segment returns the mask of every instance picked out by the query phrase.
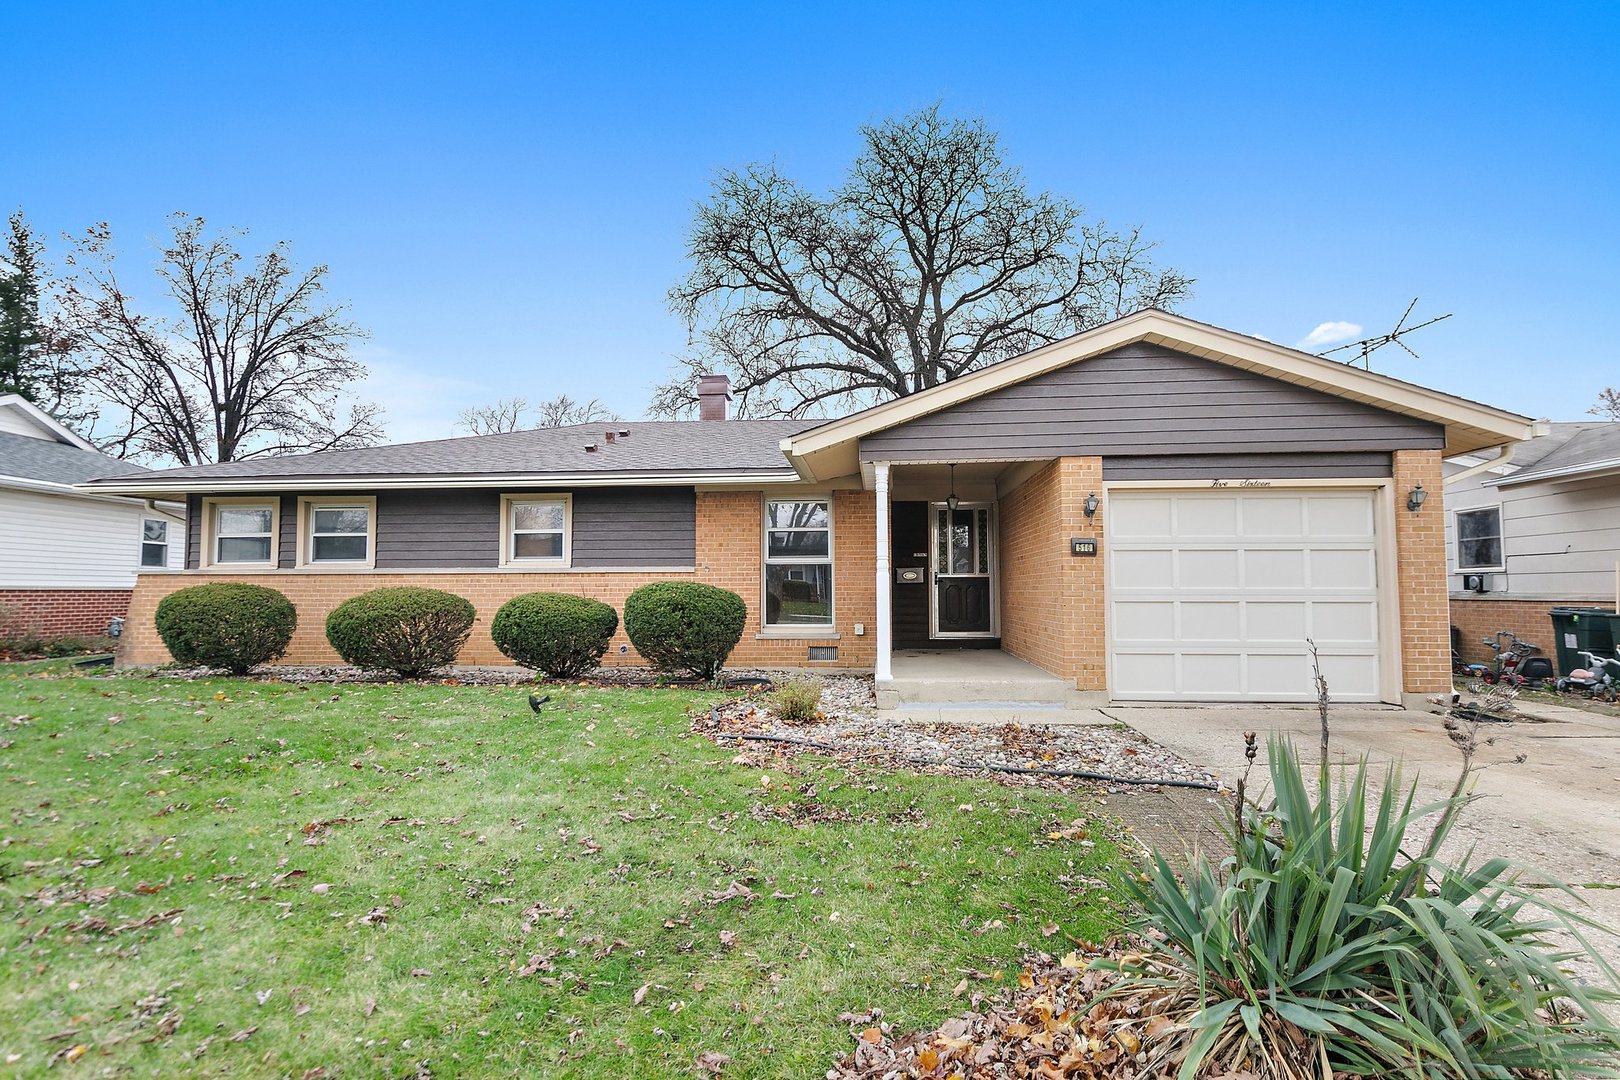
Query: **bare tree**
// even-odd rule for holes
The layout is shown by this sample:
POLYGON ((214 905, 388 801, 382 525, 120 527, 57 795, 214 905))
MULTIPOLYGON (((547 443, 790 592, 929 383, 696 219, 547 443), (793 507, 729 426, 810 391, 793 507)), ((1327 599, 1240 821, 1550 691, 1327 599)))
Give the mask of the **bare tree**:
POLYGON ((456 426, 475 436, 512 432, 526 428, 523 418, 529 407, 525 398, 514 397, 500 400, 491 405, 473 407, 462 410, 456 426))
POLYGON ((1139 229, 1119 231, 1083 219, 1080 207, 1053 193, 1030 194, 1018 169, 1004 162, 997 135, 980 120, 946 118, 936 106, 862 129, 864 147, 841 186, 823 197, 810 193, 769 163, 722 171, 696 217, 687 245, 694 269, 668 294, 673 309, 685 319, 696 343, 679 376, 655 391, 653 412, 680 416, 694 404, 696 375, 718 370, 730 374, 741 415, 795 415, 905 396, 1142 307, 1169 308, 1189 295, 1192 280, 1173 270, 1155 270, 1139 229))
POLYGON ((89 392, 108 407, 101 414, 117 423, 117 432, 97 437, 109 451, 123 457, 175 460, 185 465, 369 445, 381 439, 378 407, 362 403, 340 410, 347 388, 366 374, 349 349, 366 334, 346 318, 346 309, 324 302, 325 265, 299 270, 291 263, 286 242, 277 244, 248 263, 238 246, 241 230, 209 238, 202 218, 175 214, 170 239, 161 245, 157 279, 173 314, 164 318, 138 306, 116 274, 109 227, 101 223, 76 241, 60 296, 61 328, 74 348, 90 360, 89 392))
POLYGON ((458 426, 474 435, 502 433, 528 429, 559 427, 580 424, 616 421, 620 418, 597 399, 579 403, 564 394, 532 405, 522 396, 503 399, 491 405, 469 408, 463 411, 458 419, 458 426))
POLYGON ((1600 392, 1598 402, 1589 410, 1589 414, 1613 421, 1620 421, 1620 388, 1606 388, 1600 392))

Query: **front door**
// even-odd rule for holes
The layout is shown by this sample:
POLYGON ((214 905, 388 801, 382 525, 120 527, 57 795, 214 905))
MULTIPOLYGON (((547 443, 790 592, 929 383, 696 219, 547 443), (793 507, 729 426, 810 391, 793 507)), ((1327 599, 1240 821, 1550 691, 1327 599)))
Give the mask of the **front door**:
POLYGON ((993 637, 993 583, 994 551, 992 511, 989 505, 960 504, 955 510, 942 503, 930 506, 930 557, 932 576, 931 632, 934 637, 993 637))

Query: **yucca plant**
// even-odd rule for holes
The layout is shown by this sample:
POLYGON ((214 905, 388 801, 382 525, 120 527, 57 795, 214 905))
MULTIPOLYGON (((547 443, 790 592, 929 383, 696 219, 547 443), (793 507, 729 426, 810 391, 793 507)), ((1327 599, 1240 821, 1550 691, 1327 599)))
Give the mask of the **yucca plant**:
POLYGON ((1142 1011, 1162 1015, 1144 1049, 1152 1070, 1185 1078, 1246 1070, 1265 1078, 1328 1077, 1336 1073, 1421 1078, 1616 1075, 1620 1033, 1600 1007, 1620 1000, 1614 972, 1586 942, 1594 923, 1525 884, 1520 870, 1502 858, 1448 865, 1437 856, 1467 796, 1418 807, 1416 792, 1391 768, 1370 815, 1367 762, 1363 760, 1344 782, 1337 800, 1325 765, 1312 792, 1292 743, 1273 737, 1268 750, 1273 803, 1263 809, 1245 805, 1232 832, 1235 853, 1217 867, 1202 859, 1179 877, 1162 857, 1129 887, 1142 907, 1142 950, 1117 962, 1124 976, 1113 992, 1136 996, 1142 1011), (1566 968, 1576 954, 1599 964, 1606 985, 1587 986, 1566 968), (1577 954, 1555 943, 1554 933, 1586 949, 1577 954), (1431 835, 1420 837, 1421 823, 1433 819, 1431 835))

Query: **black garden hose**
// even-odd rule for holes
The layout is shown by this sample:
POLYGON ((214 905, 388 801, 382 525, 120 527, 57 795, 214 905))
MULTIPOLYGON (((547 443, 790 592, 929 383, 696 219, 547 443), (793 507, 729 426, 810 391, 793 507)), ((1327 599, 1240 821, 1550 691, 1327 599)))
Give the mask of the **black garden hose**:
MULTIPOLYGON (((1123 777, 1081 770, 1045 769, 1000 765, 988 763, 966 763, 941 759, 930 759, 914 755, 891 755, 909 764, 950 767, 968 770, 982 770, 1013 774, 1068 779, 1083 779, 1123 785, 1159 786, 1219 792, 1222 788, 1209 782, 1172 779, 1147 779, 1123 777)), ((850 753, 850 748, 808 739, 763 734, 718 732, 711 733, 717 737, 759 742, 796 745, 831 751, 840 754, 850 753)))

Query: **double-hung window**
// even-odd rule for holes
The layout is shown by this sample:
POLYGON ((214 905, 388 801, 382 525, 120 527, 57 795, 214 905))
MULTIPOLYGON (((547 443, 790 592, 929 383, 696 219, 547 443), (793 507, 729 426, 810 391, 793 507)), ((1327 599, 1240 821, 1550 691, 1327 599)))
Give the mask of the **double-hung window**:
POLYGON ((1457 569, 1462 570, 1498 570, 1503 568, 1503 544, 1500 506, 1481 509, 1457 511, 1455 516, 1457 569))
POLYGON ((169 522, 164 519, 144 518, 142 522, 142 531, 139 564, 141 568, 166 568, 168 564, 168 536, 169 522))
POLYGON ((570 560, 570 498, 566 495, 515 495, 503 497, 503 564, 517 567, 567 567, 570 560))
POLYGON ((211 502, 211 531, 209 559, 213 565, 226 565, 271 567, 275 565, 275 536, 277 521, 277 505, 273 502, 235 501, 211 502))
POLYGON ((765 623, 767 627, 831 627, 833 623, 833 567, 829 500, 769 500, 765 506, 765 623))
POLYGON ((312 566, 371 566, 373 561, 375 502, 372 498, 351 499, 306 499, 301 501, 300 516, 304 529, 301 564, 312 566))

